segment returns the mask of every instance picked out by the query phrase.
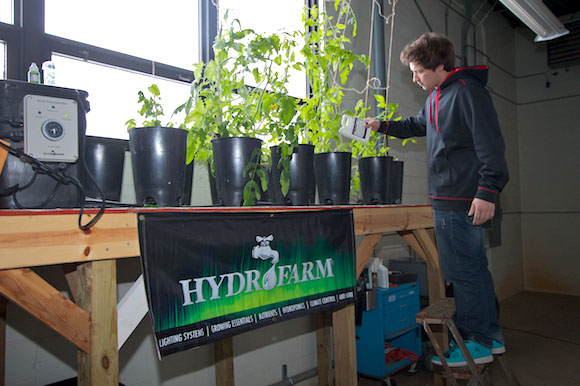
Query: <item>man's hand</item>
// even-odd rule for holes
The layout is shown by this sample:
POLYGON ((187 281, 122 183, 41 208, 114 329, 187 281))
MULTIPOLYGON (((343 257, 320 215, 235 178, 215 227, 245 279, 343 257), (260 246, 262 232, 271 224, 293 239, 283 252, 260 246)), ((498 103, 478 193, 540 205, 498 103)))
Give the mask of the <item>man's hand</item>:
POLYGON ((474 198, 467 216, 473 216, 473 225, 479 225, 483 224, 494 217, 495 211, 495 204, 478 198, 474 198))
POLYGON ((374 131, 378 131, 380 127, 380 121, 376 119, 369 117, 368 117, 364 119, 367 123, 365 127, 365 128, 369 128, 369 127, 374 131))

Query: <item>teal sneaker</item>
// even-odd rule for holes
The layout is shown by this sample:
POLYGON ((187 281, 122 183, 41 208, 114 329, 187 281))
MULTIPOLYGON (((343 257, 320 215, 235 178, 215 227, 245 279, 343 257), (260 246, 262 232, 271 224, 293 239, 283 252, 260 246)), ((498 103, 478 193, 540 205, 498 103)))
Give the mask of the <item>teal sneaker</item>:
MULTIPOLYGON (((496 340, 492 340, 492 344, 491 351, 493 355, 500 355, 506 352, 506 349, 504 343, 496 340)), ((454 339, 450 339, 449 345, 450 349, 458 347, 454 339)))
POLYGON ((491 353, 494 355, 500 355, 506 352, 506 350, 505 346, 503 342, 495 341, 497 340, 492 340, 492 344, 491 353))
MULTIPOLYGON (((465 344, 475 364, 482 364, 491 363, 493 360, 493 356, 490 349, 478 343, 468 340, 465 344)), ((455 344, 444 354, 445 360, 450 367, 463 367, 468 365, 459 347, 455 344)), ((437 356, 433 356, 431 362, 437 365, 442 365, 441 359, 437 356)))

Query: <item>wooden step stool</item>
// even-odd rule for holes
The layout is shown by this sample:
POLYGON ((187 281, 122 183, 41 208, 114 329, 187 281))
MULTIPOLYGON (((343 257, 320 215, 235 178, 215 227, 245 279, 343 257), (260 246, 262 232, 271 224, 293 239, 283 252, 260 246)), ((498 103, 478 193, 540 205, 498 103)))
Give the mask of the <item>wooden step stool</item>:
MULTIPOLYGON (((485 386, 489 384, 485 379, 484 374, 490 364, 479 365, 475 364, 465 345, 463 338, 459 332, 453 320, 455 313, 455 303, 453 298, 442 298, 436 303, 429 306, 422 311, 416 314, 416 322, 422 324, 429 338, 438 357, 439 357, 446 376, 453 386, 458 386, 456 379, 471 379, 467 386, 478 385, 485 386), (446 325, 453 336, 467 363, 467 367, 457 367, 451 368, 446 362, 443 351, 439 343, 433 334, 429 324, 446 325)), ((508 363, 504 354, 495 357, 500 363, 509 382, 515 386, 520 386, 508 363)))

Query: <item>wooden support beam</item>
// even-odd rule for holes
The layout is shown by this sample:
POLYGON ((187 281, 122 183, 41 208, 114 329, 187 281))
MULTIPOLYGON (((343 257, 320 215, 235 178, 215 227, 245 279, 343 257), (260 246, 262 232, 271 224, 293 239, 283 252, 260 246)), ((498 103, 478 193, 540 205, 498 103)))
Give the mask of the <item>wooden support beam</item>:
POLYGON ((234 372, 233 349, 233 337, 228 337, 214 343, 215 372, 216 386, 234 386, 235 382, 234 372))
POLYGON ((354 303, 332 313, 334 347, 335 369, 335 386, 348 386, 357 385, 356 337, 355 324, 355 316, 354 303))
POLYGON ((89 331, 89 314, 76 305, 30 269, 0 270, 0 293, 36 317, 48 326, 52 328, 80 349, 86 352, 90 352, 89 331))
POLYGON ((357 249, 356 254, 356 277, 358 278, 367 264, 376 246, 382 237, 382 234, 371 234, 365 236, 357 249))
POLYGON ((409 230, 433 227, 433 214, 431 206, 399 207, 362 207, 353 209, 353 217, 355 232, 356 235, 394 232, 404 230, 409 230))
POLYGON ((426 229, 419 229, 412 232, 425 255, 427 264, 427 271, 429 286, 429 295, 430 303, 432 304, 436 302, 441 298, 445 297, 445 281, 440 266, 438 253, 434 238, 431 235, 426 229))
POLYGON ((77 267, 78 274, 82 277, 83 285, 82 293, 79 297, 82 306, 90 315, 90 353, 78 350, 78 385, 82 386, 97 385, 118 386, 118 371, 119 367, 117 345, 117 319, 116 308, 117 304, 116 287, 116 260, 104 260, 85 263, 77 267))
MULTIPOLYGON (((417 247, 423 253, 417 253, 426 260, 429 291, 429 304, 435 304, 441 299, 445 298, 445 281, 440 266, 438 253, 434 234, 431 228, 426 229, 418 229, 412 231, 412 236, 406 234, 404 238, 411 241, 409 245, 417 247)), ((447 329, 440 325, 435 325, 432 330, 433 337, 444 351, 448 349, 448 333, 447 329)), ((435 386, 442 386, 446 383, 440 374, 434 373, 434 382, 435 386)))
POLYGON ((419 256, 425 260, 427 259, 427 257, 419 244, 412 231, 400 231, 398 232, 397 232, 403 239, 419 256))
MULTIPOLYGON (((78 214, 13 216, 0 216, 0 255, 2 259, 0 264, 2 269, 18 268, 67 263, 80 263, 89 261, 140 256, 136 217, 135 213, 116 213, 109 215, 105 213, 95 226, 85 231, 79 231, 78 226, 78 214)), ((83 216, 83 223, 87 223, 94 214, 83 216)))
POLYGON ((315 315, 316 321, 317 356, 318 372, 318 386, 334 386, 333 377, 332 359, 331 340, 331 314, 327 312, 320 312, 315 315))
POLYGON ((369 235, 365 236, 356 250, 356 277, 358 278, 367 264, 377 245, 383 236, 384 235, 380 234, 369 235))
MULTIPOLYGON (((8 155, 8 150, 7 150, 2 147, 0 147, 0 174, 1 174, 6 160, 8 155)), ((8 142, 1 140, 0 141, 4 144, 10 146, 10 145, 8 142)))

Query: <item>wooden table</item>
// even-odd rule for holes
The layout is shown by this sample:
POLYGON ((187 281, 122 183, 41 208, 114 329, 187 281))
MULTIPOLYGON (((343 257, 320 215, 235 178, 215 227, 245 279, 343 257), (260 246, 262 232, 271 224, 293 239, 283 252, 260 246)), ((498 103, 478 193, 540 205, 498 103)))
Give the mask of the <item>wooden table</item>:
MULTIPOLYGON (((78 230, 78 210, 0 210, 0 294, 26 310, 75 345, 78 350, 78 373, 79 385, 118 385, 117 301, 116 292, 116 259, 139 256, 139 250, 136 213, 147 209, 108 209, 96 225, 88 231, 78 230), (31 270, 32 267, 62 264, 74 301, 70 300, 31 270)), ((431 206, 340 206, 353 209, 355 234, 364 236, 356 251, 357 276, 359 276, 383 234, 397 232, 427 263, 430 303, 444 296, 444 285, 432 232, 433 218, 431 206)), ((357 384, 354 305, 350 305, 332 313, 331 317, 320 312, 317 317, 317 348, 319 385, 350 385, 357 384), (332 367, 331 330, 333 334, 334 372, 332 367)), ((234 378, 232 341, 231 338, 216 342, 216 385, 234 385, 234 378)), ((325 206, 321 207, 188 208, 161 208, 154 211, 217 212, 248 211, 259 212, 300 211, 304 212, 338 208, 325 206)), ((5 347, 5 304, 3 298, 0 302, 0 347, 5 347)), ((4 380, 4 348, 0 357, 0 385, 4 380)), ((96 210, 85 211, 83 224, 96 214, 96 210)))

